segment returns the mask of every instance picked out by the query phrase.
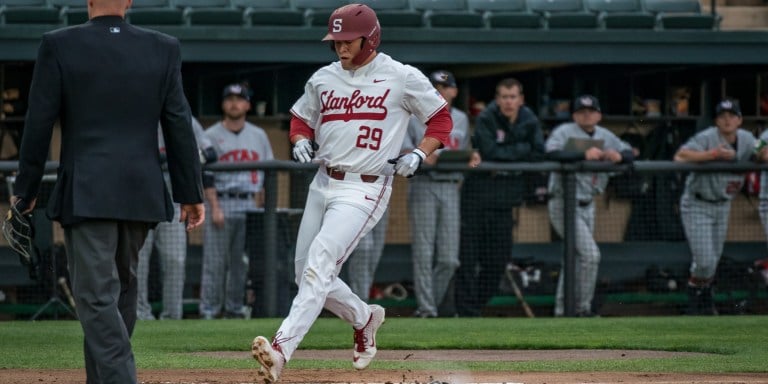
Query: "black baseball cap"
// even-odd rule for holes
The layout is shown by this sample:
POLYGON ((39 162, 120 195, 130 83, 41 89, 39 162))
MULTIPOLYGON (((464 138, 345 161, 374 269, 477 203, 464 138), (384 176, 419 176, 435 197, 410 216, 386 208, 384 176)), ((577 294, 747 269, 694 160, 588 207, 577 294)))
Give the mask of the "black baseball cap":
POLYGON ((433 85, 440 85, 450 87, 458 87, 454 76, 451 72, 444 70, 439 70, 431 73, 429 77, 430 81, 433 85))
POLYGON ((573 113, 582 109, 592 109, 598 112, 601 112, 599 101, 597 98, 591 95, 581 95, 574 100, 573 105, 573 113))
POLYGON ((719 115, 724 112, 730 112, 740 117, 743 116, 739 106, 738 102, 734 100, 728 99, 724 99, 717 104, 716 109, 716 115, 720 116, 719 115))
POLYGON ((246 100, 250 101, 250 96, 249 91, 246 87, 241 84, 230 84, 225 87, 223 91, 222 98, 225 98, 233 95, 241 97, 246 100))

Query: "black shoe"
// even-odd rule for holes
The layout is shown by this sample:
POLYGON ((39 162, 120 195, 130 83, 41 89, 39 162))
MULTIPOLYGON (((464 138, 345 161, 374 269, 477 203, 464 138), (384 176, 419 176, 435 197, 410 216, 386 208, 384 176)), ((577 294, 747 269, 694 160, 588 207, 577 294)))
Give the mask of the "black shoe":
POLYGON ((714 304, 714 294, 711 286, 702 287, 694 286, 688 286, 687 290, 688 298, 688 306, 685 312, 688 315, 719 315, 714 304))
POLYGON ((712 286, 702 288, 703 292, 702 294, 701 311, 701 315, 719 315, 715 305, 714 300, 714 291, 712 286))
POLYGON ((584 317, 589 318, 596 317, 600 317, 600 315, 595 313, 591 311, 583 311, 581 312, 577 312, 575 315, 575 317, 584 317))
POLYGON ((226 319, 245 319, 245 315, 242 313, 226 312, 223 317, 226 319))
POLYGON ((437 314, 435 314, 418 310, 417 310, 413 313, 412 317, 419 318, 436 318, 437 316, 437 314))

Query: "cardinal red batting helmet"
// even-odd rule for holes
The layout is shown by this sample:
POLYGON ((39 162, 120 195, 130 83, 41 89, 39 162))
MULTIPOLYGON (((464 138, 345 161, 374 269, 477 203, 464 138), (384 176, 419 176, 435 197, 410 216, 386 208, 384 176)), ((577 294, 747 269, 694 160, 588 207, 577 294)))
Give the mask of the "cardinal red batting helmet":
POLYGON ((323 41, 333 40, 350 41, 361 37, 364 39, 361 51, 358 55, 353 58, 352 63, 356 65, 362 64, 379 45, 381 34, 381 29, 375 12, 369 7, 363 4, 349 4, 336 9, 329 18, 328 23, 328 32, 323 41))

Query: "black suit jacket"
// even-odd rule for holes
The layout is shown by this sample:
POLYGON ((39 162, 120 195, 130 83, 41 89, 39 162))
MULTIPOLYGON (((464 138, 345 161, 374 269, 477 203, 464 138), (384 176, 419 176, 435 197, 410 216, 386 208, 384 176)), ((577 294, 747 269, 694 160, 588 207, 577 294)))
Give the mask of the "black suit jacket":
POLYGON ((66 225, 89 219, 100 219, 155 222, 172 220, 174 207, 164 184, 158 149, 157 123, 162 124, 174 201, 181 203, 202 203, 201 169, 191 122, 191 112, 182 88, 180 48, 177 39, 160 33, 131 26, 118 16, 101 16, 81 25, 44 33, 35 65, 20 153, 20 161, 14 194, 28 201, 38 194, 55 121, 59 119, 62 131, 61 155, 57 181, 47 205, 47 216, 66 225))

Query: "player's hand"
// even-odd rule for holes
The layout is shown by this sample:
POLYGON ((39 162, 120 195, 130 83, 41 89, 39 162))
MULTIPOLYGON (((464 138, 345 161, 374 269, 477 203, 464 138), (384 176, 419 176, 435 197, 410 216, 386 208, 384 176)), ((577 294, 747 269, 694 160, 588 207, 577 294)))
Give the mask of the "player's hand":
POLYGON ((718 158, 726 160, 732 160, 736 157, 736 152, 733 150, 724 146, 722 146, 718 148, 718 158))
POLYGON ((475 168, 481 164, 482 160, 481 156, 480 156, 479 152, 475 151, 473 151, 470 159, 468 164, 470 168, 475 168))
POLYGON ((591 147, 585 151, 585 160, 602 160, 603 158, 603 151, 599 148, 595 147, 591 147))
POLYGON ((293 147, 292 154, 294 160, 300 163, 309 163, 314 158, 315 152, 312 143, 309 139, 301 139, 295 143, 293 147))
POLYGON ((766 146, 759 151, 758 156, 761 162, 768 162, 768 146, 766 146))
POLYGON ((421 165, 427 155, 424 152, 417 148, 410 153, 401 155, 397 158, 388 160, 388 163, 394 164, 394 168, 397 174, 408 178, 412 177, 421 165))

